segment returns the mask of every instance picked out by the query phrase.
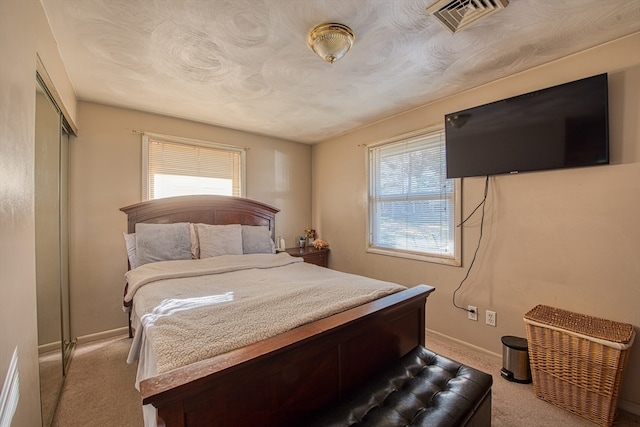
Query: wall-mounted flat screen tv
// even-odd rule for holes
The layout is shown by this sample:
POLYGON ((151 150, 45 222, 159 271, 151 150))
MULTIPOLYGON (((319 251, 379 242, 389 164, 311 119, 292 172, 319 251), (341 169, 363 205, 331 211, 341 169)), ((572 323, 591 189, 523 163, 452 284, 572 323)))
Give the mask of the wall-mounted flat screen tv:
POLYGON ((608 114, 608 83, 607 74, 602 74, 445 115, 447 178, 454 178, 491 175, 605 164, 609 163, 608 114))

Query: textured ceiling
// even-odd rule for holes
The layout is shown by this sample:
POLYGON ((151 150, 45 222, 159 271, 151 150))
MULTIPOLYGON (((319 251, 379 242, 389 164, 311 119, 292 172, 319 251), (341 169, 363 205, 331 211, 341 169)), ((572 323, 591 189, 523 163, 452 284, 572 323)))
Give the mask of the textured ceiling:
POLYGON ((193 120, 312 144, 435 100, 562 57, 640 30, 640 0, 512 0, 509 6, 454 34, 424 11, 434 0, 87 0, 42 0, 61 54, 79 99, 193 120), (350 26, 357 36, 353 48, 339 61, 330 65, 319 58, 306 46, 306 36, 311 27, 324 22, 338 22, 350 26))

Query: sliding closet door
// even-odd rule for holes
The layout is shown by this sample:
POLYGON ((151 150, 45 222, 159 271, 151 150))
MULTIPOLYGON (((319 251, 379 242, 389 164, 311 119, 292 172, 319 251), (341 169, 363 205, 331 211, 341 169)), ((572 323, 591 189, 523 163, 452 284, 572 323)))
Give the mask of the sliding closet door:
POLYGON ((70 210, 69 187, 69 180, 70 138, 69 133, 63 124, 61 128, 60 153, 60 263, 61 311, 63 367, 63 373, 66 374, 73 344, 70 331, 70 319, 69 258, 70 248, 69 244, 70 236, 69 232, 70 224, 69 212, 70 210))
POLYGON ((59 113, 42 87, 38 86, 36 96, 35 163, 35 228, 38 335, 38 345, 40 360, 40 378, 43 425, 50 426, 63 382, 63 357, 61 331, 61 293, 60 280, 61 276, 60 233, 60 139, 61 121, 59 113))

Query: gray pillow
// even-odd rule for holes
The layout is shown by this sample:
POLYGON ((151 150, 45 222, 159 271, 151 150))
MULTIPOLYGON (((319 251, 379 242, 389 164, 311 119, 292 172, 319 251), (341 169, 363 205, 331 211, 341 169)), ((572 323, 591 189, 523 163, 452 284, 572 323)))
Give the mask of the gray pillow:
POLYGON ((242 236, 243 254, 262 253, 275 253, 275 245, 272 239, 268 226, 252 226, 242 225, 242 236))
POLYGON ((242 255, 242 230, 240 224, 221 225, 195 224, 198 236, 200 253, 200 258, 206 258, 224 255, 242 255))
POLYGON ((137 223, 135 230, 137 266, 154 262, 170 260, 184 260, 192 258, 191 251, 191 244, 189 223, 159 224, 155 224, 137 223))

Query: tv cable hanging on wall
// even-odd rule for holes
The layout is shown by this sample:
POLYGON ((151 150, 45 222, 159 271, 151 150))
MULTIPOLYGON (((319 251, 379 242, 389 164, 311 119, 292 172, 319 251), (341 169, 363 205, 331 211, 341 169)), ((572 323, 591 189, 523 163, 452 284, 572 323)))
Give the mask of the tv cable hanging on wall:
POLYGON ((461 289, 462 286, 469 276, 472 268, 476 260, 483 236, 483 229, 485 214, 485 209, 489 184, 489 177, 487 174, 485 181, 484 195, 482 200, 473 210, 457 227, 460 227, 473 216, 478 209, 482 206, 480 226, 480 233, 475 251, 464 278, 462 280, 453 293, 452 300, 454 307, 469 312, 473 311, 464 307, 457 305, 455 301, 457 292, 461 289))

